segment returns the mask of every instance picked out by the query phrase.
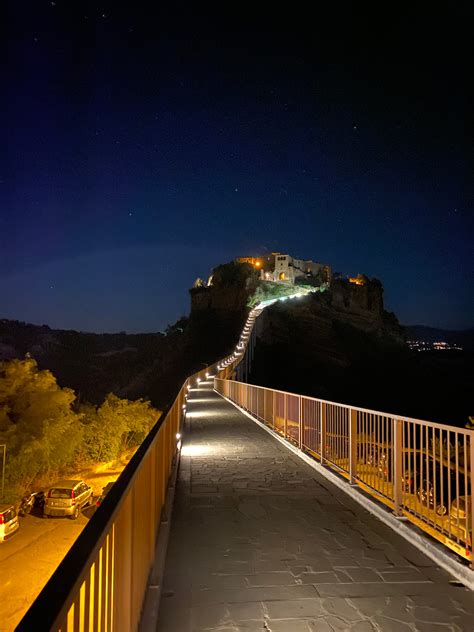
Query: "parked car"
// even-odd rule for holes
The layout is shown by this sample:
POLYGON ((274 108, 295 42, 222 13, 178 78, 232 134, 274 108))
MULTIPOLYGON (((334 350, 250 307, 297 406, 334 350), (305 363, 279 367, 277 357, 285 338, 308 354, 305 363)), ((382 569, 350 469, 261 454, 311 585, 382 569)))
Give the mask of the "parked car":
POLYGON ((114 485, 114 482, 109 482, 103 489, 101 494, 99 498, 97 499, 96 504, 97 507, 101 505, 106 496, 114 485))
POLYGON ((0 504, 0 543, 5 541, 11 538, 17 531, 19 527, 19 523, 18 519, 17 512, 14 506, 10 504, 0 504))
POLYGON ((383 481, 390 481, 392 473, 391 470, 391 451, 385 445, 382 447, 378 447, 372 444, 367 451, 363 462, 371 467, 370 474, 374 474, 383 481))
POLYGON ((57 483, 54 487, 50 488, 46 496, 43 512, 44 517, 68 516, 72 519, 76 519, 83 508, 91 504, 93 492, 92 488, 83 481, 79 480, 65 480, 57 483))
POLYGON ((437 516, 444 516, 449 515, 454 506, 457 493, 461 496, 464 494, 464 476, 459 474, 456 482, 456 472, 448 467, 443 465, 439 461, 432 458, 425 459, 422 464, 419 456, 416 460, 412 460, 412 470, 409 477, 410 483, 410 490, 425 507, 436 511, 437 516))
POLYGON ((463 520, 467 520, 470 515, 471 509, 471 496, 460 496, 460 497, 452 501, 450 514, 452 518, 463 520))
POLYGON ((450 518, 452 526, 460 528, 464 535, 467 546, 472 546, 472 527, 470 519, 472 508, 472 497, 470 496, 460 496, 451 503, 450 518))
POLYGON ((32 513, 42 514, 45 501, 45 495, 44 491, 31 492, 26 493, 21 502, 18 512, 20 516, 25 516, 32 513))

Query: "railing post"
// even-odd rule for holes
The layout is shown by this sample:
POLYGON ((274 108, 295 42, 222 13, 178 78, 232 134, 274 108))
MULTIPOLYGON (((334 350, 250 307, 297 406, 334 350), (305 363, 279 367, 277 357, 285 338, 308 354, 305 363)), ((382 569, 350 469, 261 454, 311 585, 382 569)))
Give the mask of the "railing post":
POLYGON ((284 437, 287 438, 287 422, 288 402, 288 396, 285 392, 284 397, 284 437))
POLYGON ((272 422, 273 430, 275 430, 275 399, 276 395, 275 391, 272 391, 272 422))
MULTIPOLYGON (((123 508, 118 517, 114 527, 114 542, 115 550, 114 552, 116 561, 114 564, 114 591, 113 618, 118 632, 125 632, 131 629, 132 625, 131 617, 132 605, 132 571, 133 567, 132 552, 132 541, 134 533, 134 528, 132 498, 132 491, 130 491, 124 501, 123 508)), ((95 597, 93 603, 94 613, 97 608, 95 597)), ((97 564, 98 560, 94 562, 97 564)))
POLYGON ((402 505, 403 501, 402 497, 403 467, 403 421, 399 419, 393 419, 393 426, 392 430, 393 438, 393 452, 392 456, 393 460, 393 485, 394 511, 395 515, 402 516, 402 505))
POLYGON ((321 402, 320 419, 320 452, 321 464, 323 464, 325 457, 326 435, 326 404, 323 402, 321 402))
POLYGON ((303 440, 303 399, 301 395, 299 397, 299 413, 298 417, 299 421, 298 432, 298 441, 299 449, 302 450, 303 440))
POLYGON ((357 411, 351 408, 349 411, 350 416, 349 423, 349 464, 350 484, 354 485, 356 484, 357 468, 357 411))
MULTIPOLYGON (((469 547, 471 555, 470 567, 474 572, 474 546, 473 542, 474 538, 474 433, 471 433, 469 437, 470 447, 470 495, 468 495, 466 489, 466 499, 471 498, 470 523, 469 525, 469 516, 467 516, 467 530, 467 539, 470 533, 470 540, 469 547)), ((466 510, 468 504, 466 501, 466 510)))

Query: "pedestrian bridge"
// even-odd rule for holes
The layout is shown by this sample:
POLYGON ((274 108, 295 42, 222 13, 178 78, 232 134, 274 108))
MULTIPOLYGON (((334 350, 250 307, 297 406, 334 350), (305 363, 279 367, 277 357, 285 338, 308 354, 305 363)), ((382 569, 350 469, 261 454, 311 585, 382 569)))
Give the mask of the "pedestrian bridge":
POLYGON ((165 412, 17 628, 26 632, 34 630, 89 631, 230 631, 401 630, 473 630, 474 615, 473 572, 469 567, 472 551, 473 432, 347 406, 246 384, 245 380, 252 355, 255 322, 260 310, 253 310, 233 355, 187 379, 170 409, 165 412))

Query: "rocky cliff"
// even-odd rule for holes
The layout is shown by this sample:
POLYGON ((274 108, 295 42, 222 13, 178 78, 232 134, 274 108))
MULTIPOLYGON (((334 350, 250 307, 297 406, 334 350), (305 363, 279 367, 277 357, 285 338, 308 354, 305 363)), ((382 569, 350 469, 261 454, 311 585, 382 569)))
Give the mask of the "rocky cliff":
POLYGON ((364 285, 355 285, 346 280, 336 280, 326 292, 312 294, 296 303, 278 303, 267 309, 261 317, 262 321, 259 328, 261 342, 266 345, 283 344, 289 349, 293 346, 297 348, 299 358, 308 356, 308 362, 316 363, 320 361, 347 368, 352 363, 351 352, 357 340, 371 341, 369 346, 384 349, 404 344, 404 333, 394 314, 385 311, 383 303, 383 288, 381 282, 369 279, 364 285))

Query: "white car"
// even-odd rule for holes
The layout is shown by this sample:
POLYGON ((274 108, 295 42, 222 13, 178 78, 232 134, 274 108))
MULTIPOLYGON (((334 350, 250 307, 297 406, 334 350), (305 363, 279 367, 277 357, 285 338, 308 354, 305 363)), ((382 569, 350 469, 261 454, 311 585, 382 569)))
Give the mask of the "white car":
POLYGON ((82 480, 64 480, 57 483, 54 487, 50 488, 46 496, 43 511, 43 517, 47 518, 52 517, 67 516, 72 519, 76 519, 83 508, 92 504, 93 489, 82 480))
POLYGON ((14 535, 17 531, 19 527, 19 523, 18 519, 17 512, 14 506, 10 504, 0 504, 0 543, 4 542, 14 535))

